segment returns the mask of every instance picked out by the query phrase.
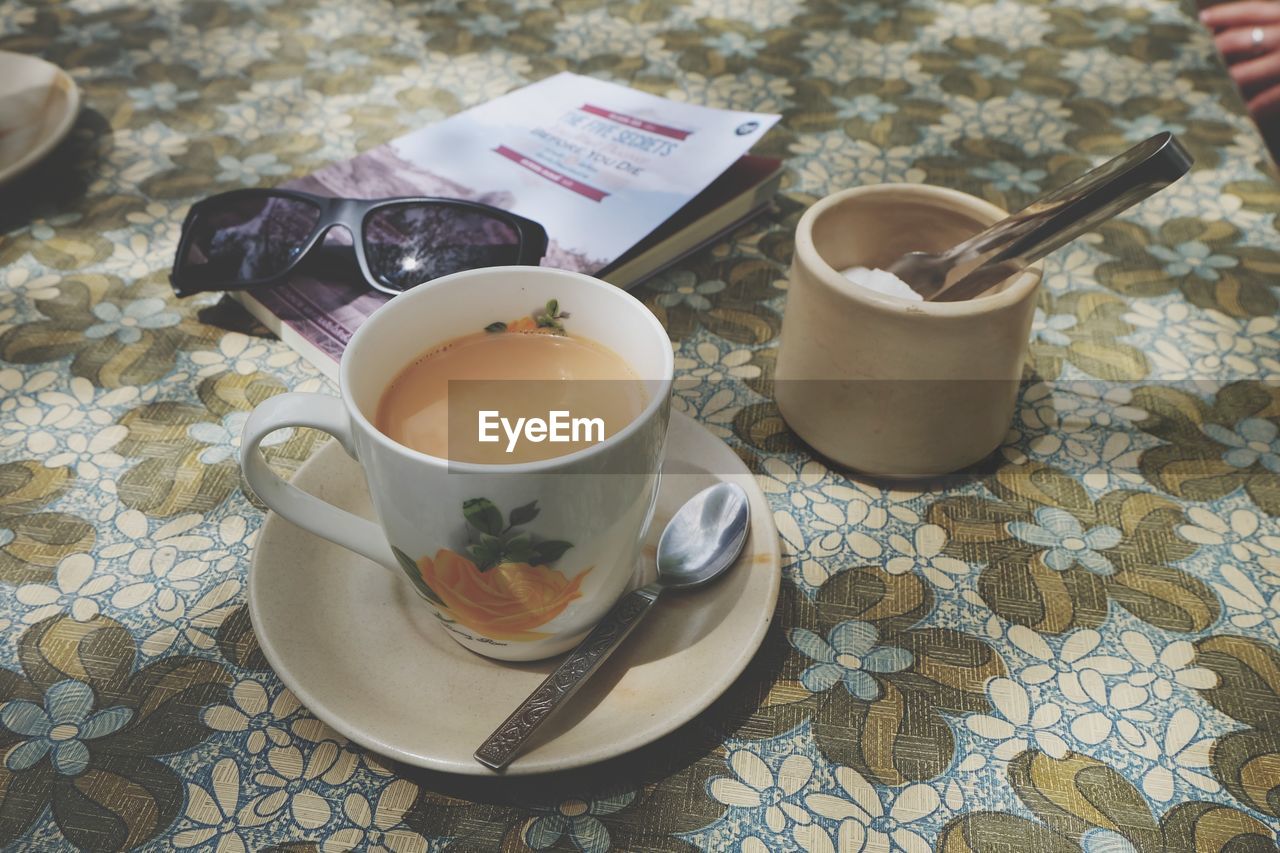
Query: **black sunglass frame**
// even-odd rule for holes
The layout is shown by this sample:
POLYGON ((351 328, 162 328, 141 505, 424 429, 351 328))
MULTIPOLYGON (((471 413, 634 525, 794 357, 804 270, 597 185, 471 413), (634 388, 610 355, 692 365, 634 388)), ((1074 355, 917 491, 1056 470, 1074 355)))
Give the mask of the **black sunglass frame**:
POLYGON ((378 291, 393 296, 413 288, 397 289, 377 280, 368 264, 364 247, 364 228, 368 217, 381 208, 409 204, 424 204, 455 207, 487 215, 511 227, 519 239, 516 264, 537 266, 548 248, 548 237, 542 224, 485 203, 441 197, 397 197, 378 199, 357 199, 320 196, 296 190, 269 188, 244 188, 216 194, 193 204, 185 217, 173 267, 168 278, 177 297, 186 297, 200 292, 242 290, 279 283, 293 273, 333 227, 342 225, 350 233, 357 264, 366 284, 378 291), (251 280, 213 284, 191 282, 183 272, 183 262, 193 238, 191 226, 197 216, 220 202, 253 197, 266 198, 278 197, 310 203, 319 209, 317 222, 287 267, 270 276, 251 280))

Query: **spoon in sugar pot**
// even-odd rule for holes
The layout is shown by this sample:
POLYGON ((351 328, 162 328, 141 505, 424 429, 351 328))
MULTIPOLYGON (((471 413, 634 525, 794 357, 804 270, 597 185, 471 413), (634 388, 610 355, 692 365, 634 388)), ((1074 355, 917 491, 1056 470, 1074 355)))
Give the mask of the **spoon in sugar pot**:
POLYGON ((1144 141, 1115 158, 1095 168, 950 249, 941 253, 911 252, 900 257, 886 269, 927 301, 949 302, 975 298, 1065 244, 1178 180, 1192 167, 1193 159, 1171 132, 1163 132, 1144 141))

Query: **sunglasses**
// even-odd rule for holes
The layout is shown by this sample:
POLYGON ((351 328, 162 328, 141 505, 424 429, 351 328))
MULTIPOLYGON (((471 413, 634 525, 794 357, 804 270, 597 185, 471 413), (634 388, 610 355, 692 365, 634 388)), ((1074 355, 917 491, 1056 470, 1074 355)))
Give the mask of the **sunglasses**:
POLYGON ((500 265, 538 265, 548 246, 547 234, 540 224, 487 204, 454 199, 425 197, 366 200, 324 197, 291 190, 251 188, 217 194, 194 204, 185 219, 170 282, 179 297, 206 291, 237 290, 278 283, 319 247, 354 255, 361 276, 375 290, 394 295, 438 277, 463 270, 500 265), (342 226, 350 234, 350 246, 323 245, 325 235, 335 226, 342 226))

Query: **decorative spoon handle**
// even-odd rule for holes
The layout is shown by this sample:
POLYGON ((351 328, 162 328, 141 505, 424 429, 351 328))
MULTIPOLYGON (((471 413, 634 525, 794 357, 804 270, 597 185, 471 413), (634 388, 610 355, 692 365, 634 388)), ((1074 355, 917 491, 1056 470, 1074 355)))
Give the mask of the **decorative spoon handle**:
POLYGON ((578 646, 481 745, 473 755, 478 761, 496 771, 504 768, 517 756, 533 733, 587 680, 622 642, 647 613, 662 589, 657 582, 633 591, 622 597, 578 646))
POLYGON ((1192 167, 1192 157, 1172 134, 1163 131, 1031 203, 1031 204, 944 254, 958 267, 970 266, 964 277, 929 297, 932 301, 956 301, 974 298, 1006 278, 1179 179, 1192 167))

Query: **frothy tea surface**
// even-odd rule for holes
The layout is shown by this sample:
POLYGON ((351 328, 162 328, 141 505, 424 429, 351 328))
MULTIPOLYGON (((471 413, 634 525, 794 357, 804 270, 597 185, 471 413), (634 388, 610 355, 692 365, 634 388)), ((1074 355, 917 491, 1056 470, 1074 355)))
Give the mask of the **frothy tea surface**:
POLYGON ((382 394, 375 419, 377 429, 400 444, 431 455, 456 461, 495 464, 530 462, 565 455, 594 444, 622 429, 642 412, 648 399, 642 382, 620 356, 602 344, 583 337, 543 332, 485 331, 459 337, 430 349, 401 371, 382 394), (533 419, 556 420, 568 441, 552 441, 551 430, 540 439, 533 419), (512 433, 522 422, 527 428, 512 433), (481 441, 482 434, 497 440, 481 441))

